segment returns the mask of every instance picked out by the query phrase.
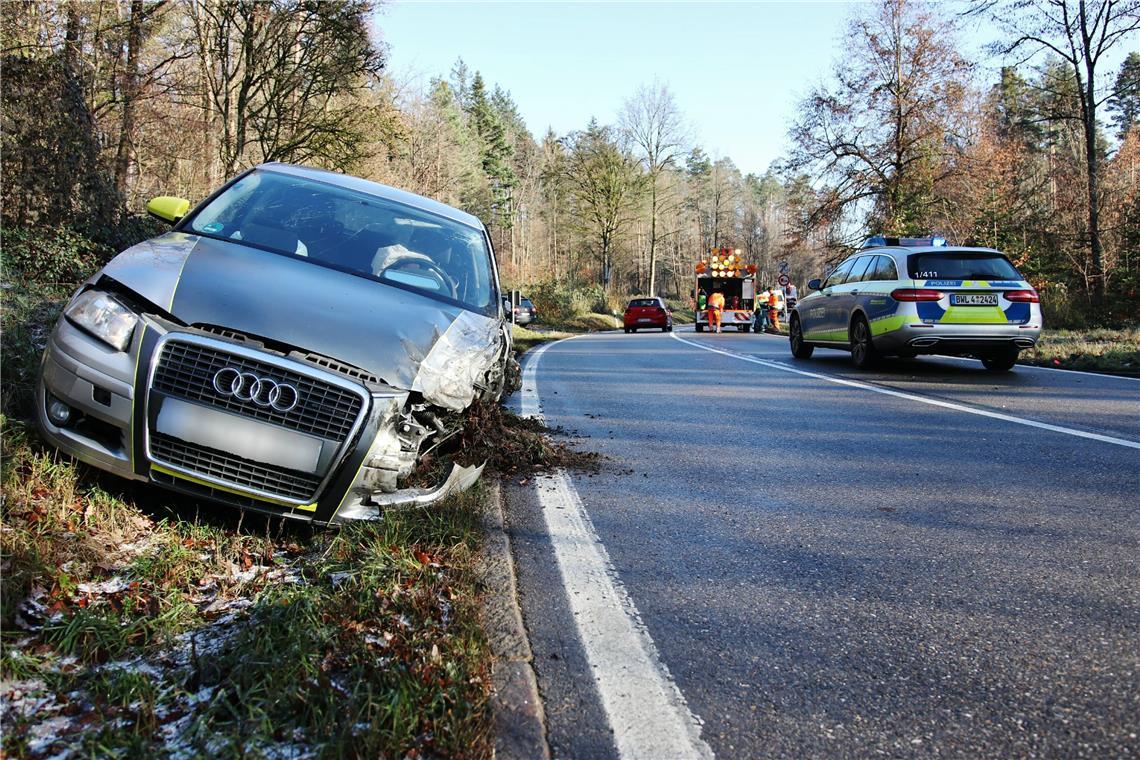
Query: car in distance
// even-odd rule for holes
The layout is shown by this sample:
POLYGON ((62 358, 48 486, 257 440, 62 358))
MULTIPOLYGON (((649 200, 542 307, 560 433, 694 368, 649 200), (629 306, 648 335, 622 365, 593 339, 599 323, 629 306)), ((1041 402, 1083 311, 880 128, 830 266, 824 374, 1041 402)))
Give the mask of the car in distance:
POLYGON ((645 298, 635 298, 630 301, 623 315, 623 327, 625 333, 635 332, 639 329, 652 328, 657 328, 665 332, 671 332, 673 328, 672 313, 660 297, 647 297, 645 298))
POLYGON ((1001 252, 987 248, 947 247, 942 238, 875 238, 841 263, 822 281, 813 279, 808 285, 814 292, 798 301, 791 313, 789 328, 791 353, 797 358, 808 359, 816 346, 850 351, 856 367, 868 368, 883 356, 913 357, 920 354, 963 355, 978 357, 989 371, 1006 371, 1013 367, 1021 350, 1034 347, 1043 326, 1038 294, 1001 252))
POLYGON ((537 311, 533 303, 528 298, 520 298, 519 304, 513 307, 514 323, 523 326, 536 322, 537 317, 537 311))
POLYGON ((460 433, 470 404, 499 398, 506 382, 511 343, 488 232, 477 218, 429 199, 349 176, 283 164, 263 164, 237 177, 192 210, 183 198, 152 199, 147 210, 174 225, 171 231, 122 252, 77 290, 55 327, 43 357, 38 390, 38 423, 45 439, 59 449, 103 470, 212 500, 292 518, 325 523, 375 518, 388 506, 431 503, 476 481, 483 465, 453 463, 433 481, 422 460, 429 452, 436 463, 460 433))

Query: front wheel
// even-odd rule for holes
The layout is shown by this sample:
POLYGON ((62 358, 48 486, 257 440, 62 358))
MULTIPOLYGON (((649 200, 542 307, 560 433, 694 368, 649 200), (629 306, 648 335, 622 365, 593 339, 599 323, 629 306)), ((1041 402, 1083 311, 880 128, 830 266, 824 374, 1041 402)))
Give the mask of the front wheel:
POLYGON ((745 325, 740 328, 743 333, 749 333, 751 328, 749 325, 745 325))
POLYGON ((704 331, 704 327, 702 324, 698 323, 696 324, 695 325, 695 332, 700 333, 704 331))
POLYGON ((798 318, 793 318, 789 330, 789 338, 790 346, 793 357, 800 359, 810 359, 814 351, 814 346, 804 340, 801 326, 798 318))
POLYGON ((1010 370, 1015 364, 1019 353, 1016 349, 1002 353, 980 357, 985 369, 994 372, 1005 372, 1010 370))
POLYGON ((873 344, 870 328, 865 318, 858 316, 852 326, 851 331, 851 351, 854 365, 860 369, 869 369, 878 363, 879 355, 873 344))

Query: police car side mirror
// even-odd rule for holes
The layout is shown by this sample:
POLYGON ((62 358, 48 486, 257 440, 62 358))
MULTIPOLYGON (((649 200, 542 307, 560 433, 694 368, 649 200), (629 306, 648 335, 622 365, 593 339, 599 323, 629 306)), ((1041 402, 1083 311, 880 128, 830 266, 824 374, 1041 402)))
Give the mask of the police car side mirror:
POLYGON ((809 281, 807 287, 812 290, 820 290, 822 285, 822 280, 817 278, 809 281))

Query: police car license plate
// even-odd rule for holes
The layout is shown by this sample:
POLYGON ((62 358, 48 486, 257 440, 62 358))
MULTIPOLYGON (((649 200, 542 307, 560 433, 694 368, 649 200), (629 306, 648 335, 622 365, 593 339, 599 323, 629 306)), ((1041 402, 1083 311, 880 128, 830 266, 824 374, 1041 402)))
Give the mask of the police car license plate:
POLYGON ((962 306, 994 306, 998 305, 998 298, 997 294, 951 294, 951 305, 962 306))

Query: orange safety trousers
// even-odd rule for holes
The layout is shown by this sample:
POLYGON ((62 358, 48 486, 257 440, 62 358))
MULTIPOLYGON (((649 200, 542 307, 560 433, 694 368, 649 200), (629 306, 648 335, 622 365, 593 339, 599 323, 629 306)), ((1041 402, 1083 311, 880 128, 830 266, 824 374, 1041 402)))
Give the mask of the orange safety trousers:
POLYGON ((722 311, 718 308, 711 308, 708 310, 709 324, 710 330, 715 329, 719 330, 722 322, 722 311))
POLYGON ((778 333, 781 330, 779 320, 779 313, 778 309, 774 308, 770 308, 769 313, 769 318, 771 324, 778 333))

